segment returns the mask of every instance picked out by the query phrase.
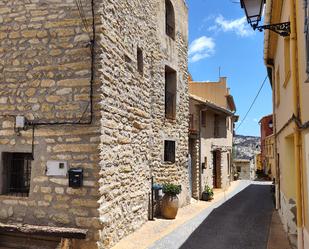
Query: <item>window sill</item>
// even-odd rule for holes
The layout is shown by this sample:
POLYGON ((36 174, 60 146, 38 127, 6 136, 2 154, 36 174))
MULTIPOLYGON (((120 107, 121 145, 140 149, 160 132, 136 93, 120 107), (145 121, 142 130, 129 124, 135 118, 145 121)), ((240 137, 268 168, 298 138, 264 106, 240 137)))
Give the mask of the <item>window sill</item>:
POLYGON ((29 196, 23 196, 25 197, 19 196, 14 196, 2 194, 0 196, 0 200, 21 200, 25 201, 23 200, 28 200, 29 198, 29 196))
POLYGON ((165 122, 167 122, 171 123, 176 124, 176 118, 172 118, 166 117, 164 118, 165 122))
POLYGON ((165 165, 170 165, 168 166, 173 165, 177 162, 175 162, 163 161, 162 164, 165 165))

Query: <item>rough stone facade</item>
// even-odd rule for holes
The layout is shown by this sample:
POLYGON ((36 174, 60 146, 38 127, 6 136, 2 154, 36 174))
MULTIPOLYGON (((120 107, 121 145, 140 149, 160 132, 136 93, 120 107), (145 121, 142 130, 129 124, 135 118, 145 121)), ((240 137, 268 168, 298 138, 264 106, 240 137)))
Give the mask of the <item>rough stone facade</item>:
POLYGON ((102 248, 107 247, 136 229, 147 220, 151 177, 153 176, 156 183, 171 182, 182 185, 183 192, 180 196, 180 204, 184 205, 189 202, 189 191, 187 163, 188 139, 187 133, 188 129, 187 60, 187 10, 183 0, 172 1, 175 10, 176 28, 175 41, 165 34, 165 0, 153 1, 146 0, 136 1, 122 2, 115 5, 115 1, 108 1, 104 3, 102 18, 103 34, 102 39, 103 51, 102 56, 103 80, 102 123, 101 151, 100 216, 104 227, 101 233, 102 248), (177 73, 177 97, 176 120, 165 119, 165 104, 164 100, 165 78, 165 65, 173 68, 177 73), (164 148, 164 143, 166 139, 176 141, 176 164, 163 163, 164 148), (137 46, 143 50, 144 58, 144 72, 142 77, 137 69, 137 46), (115 13, 117 13, 117 22, 115 22, 115 13))
POLYGON ((175 40, 165 35, 165 0, 106 1, 94 0, 95 27, 96 33, 93 74, 93 119, 91 124, 74 124, 89 123, 91 107, 91 56, 92 24, 91 1, 82 1, 84 11, 79 11, 74 0, 52 0, 13 1, 5 0, 0 2, 0 83, 0 144, 1 160, 0 173, 3 168, 2 152, 31 152, 34 143, 34 159, 31 164, 31 180, 29 197, 0 195, 0 222, 85 228, 89 230, 87 240, 75 242, 77 248, 109 248, 120 239, 141 226, 147 219, 150 178, 154 177, 156 183, 171 182, 182 185, 181 206, 189 202, 189 181, 187 165, 188 136, 187 55, 187 9, 183 0, 173 0, 176 24, 175 40), (51 160, 65 161, 69 168, 81 167, 84 171, 84 187, 77 189, 68 188, 68 177, 46 176, 46 163, 51 160), (175 120, 166 119, 164 113, 165 66, 175 69, 177 76, 177 103, 175 120), (176 162, 172 164, 163 163, 164 139, 176 141, 176 162), (32 125, 18 135, 13 129, 16 115, 22 115, 35 125, 33 137, 32 125), (143 74, 137 70, 137 47, 143 51, 143 74), (58 123, 70 123, 65 126, 58 123))
MULTIPOLYGON (((2 156, 4 152, 32 152, 32 126, 25 131, 21 131, 19 137, 14 130, 14 116, 23 115, 32 123, 87 122, 90 117, 90 105, 91 51, 89 43, 92 38, 92 27, 83 25, 74 1, 9 1, 5 0, 0 2, 0 29, 1 59, 0 66, 1 82, 0 86, 1 114, 1 130, 0 134, 1 168, 4 164, 2 156)), ((80 241, 78 246, 86 248, 94 248, 94 241, 99 238, 97 230, 103 226, 99 221, 98 203, 99 195, 98 189, 99 171, 100 113, 99 107, 101 82, 97 76, 93 85, 94 89, 94 118, 91 125, 36 125, 34 131, 34 159, 31 164, 31 180, 29 197, 0 196, 0 222, 10 222, 43 225, 88 228, 89 232, 87 242, 80 241), (46 177, 46 165, 48 160, 59 160, 67 162, 70 168, 79 167, 84 168, 84 187, 80 189, 68 188, 68 177, 46 177)), ((87 20, 91 24, 90 6, 89 4, 85 5, 87 20)))

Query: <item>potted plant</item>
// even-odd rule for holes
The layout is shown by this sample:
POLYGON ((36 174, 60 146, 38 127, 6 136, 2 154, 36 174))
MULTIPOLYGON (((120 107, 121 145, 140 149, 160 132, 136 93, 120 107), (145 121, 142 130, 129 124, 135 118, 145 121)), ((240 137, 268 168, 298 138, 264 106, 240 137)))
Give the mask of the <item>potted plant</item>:
POLYGON ((207 201, 209 201, 213 199, 213 194, 214 196, 213 190, 210 186, 206 185, 203 192, 202 193, 202 200, 207 201))
POLYGON ((166 183, 164 184, 163 185, 163 190, 164 196, 162 200, 161 213, 164 218, 170 219, 174 219, 176 216, 178 211, 179 205, 179 200, 177 196, 177 195, 181 193, 181 185, 177 185, 170 183, 166 183))

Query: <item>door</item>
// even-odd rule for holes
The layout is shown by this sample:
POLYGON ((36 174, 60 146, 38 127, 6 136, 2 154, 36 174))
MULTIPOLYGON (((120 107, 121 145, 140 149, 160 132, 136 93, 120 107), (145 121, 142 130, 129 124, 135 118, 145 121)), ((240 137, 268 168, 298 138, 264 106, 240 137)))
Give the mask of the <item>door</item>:
POLYGON ((213 151, 213 187, 216 188, 221 188, 221 151, 217 150, 215 151, 213 151))

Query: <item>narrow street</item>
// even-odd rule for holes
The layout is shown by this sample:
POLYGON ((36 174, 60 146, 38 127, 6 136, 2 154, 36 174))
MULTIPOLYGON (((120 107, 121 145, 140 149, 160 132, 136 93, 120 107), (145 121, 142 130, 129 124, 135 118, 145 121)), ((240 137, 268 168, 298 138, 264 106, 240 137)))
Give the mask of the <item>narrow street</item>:
POLYGON ((263 249, 267 248, 267 244, 269 231, 273 209, 273 204, 270 190, 270 186, 256 185, 251 185, 244 190, 213 211, 192 234, 182 246, 181 249, 222 249, 226 248, 233 249, 263 249))

